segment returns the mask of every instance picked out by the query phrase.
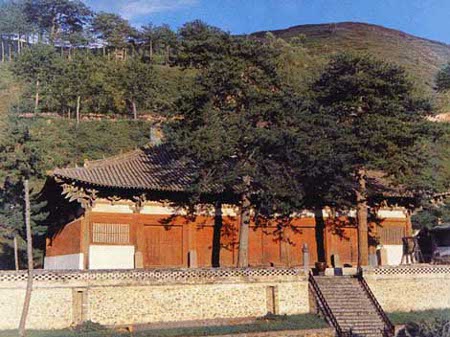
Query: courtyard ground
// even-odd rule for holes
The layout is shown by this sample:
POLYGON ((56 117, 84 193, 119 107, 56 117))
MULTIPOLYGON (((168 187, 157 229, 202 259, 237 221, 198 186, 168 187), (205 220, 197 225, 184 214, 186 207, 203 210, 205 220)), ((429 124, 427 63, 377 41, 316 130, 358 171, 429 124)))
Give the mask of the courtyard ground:
MULTIPOLYGON (((70 329, 64 330, 42 331, 28 331, 27 336, 30 337, 127 337, 131 336, 136 337, 192 337, 236 334, 257 332, 307 330, 328 328, 326 322, 316 315, 308 314, 303 315, 283 316, 275 316, 258 319, 251 323, 235 325, 203 326, 199 327, 191 327, 146 329, 141 328, 131 332, 120 330, 107 329, 96 324, 87 324, 82 329, 74 330, 70 329)), ((402 325, 409 322, 431 322, 437 319, 443 319, 450 320, 450 309, 442 310, 431 310, 416 312, 403 312, 389 313, 388 316, 395 325, 402 325)), ((17 336, 17 331, 0 331, 0 337, 13 337, 17 336)))

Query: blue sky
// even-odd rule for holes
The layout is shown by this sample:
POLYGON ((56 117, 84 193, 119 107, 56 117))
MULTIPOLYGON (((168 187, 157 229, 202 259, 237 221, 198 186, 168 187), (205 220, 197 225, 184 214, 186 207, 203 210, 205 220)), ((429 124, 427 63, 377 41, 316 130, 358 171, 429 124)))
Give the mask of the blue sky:
POLYGON ((176 29, 184 23, 195 19, 199 19, 235 34, 249 33, 261 30, 268 30, 285 28, 296 25, 312 23, 323 23, 349 21, 367 22, 401 30, 414 35, 450 43, 450 0, 127 0, 84 0, 87 4, 97 11, 117 12, 131 21, 136 27, 151 22, 158 25, 165 22, 176 29))

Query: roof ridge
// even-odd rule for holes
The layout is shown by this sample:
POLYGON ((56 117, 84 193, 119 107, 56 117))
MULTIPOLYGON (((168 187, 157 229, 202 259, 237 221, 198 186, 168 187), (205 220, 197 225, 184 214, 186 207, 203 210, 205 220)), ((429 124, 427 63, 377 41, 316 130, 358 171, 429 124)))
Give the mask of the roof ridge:
POLYGON ((109 165, 116 162, 131 158, 132 157, 137 156, 143 153, 143 149, 139 148, 132 151, 130 151, 123 153, 118 154, 110 157, 94 160, 85 160, 84 164, 81 168, 86 168, 88 169, 92 167, 108 166, 109 165))

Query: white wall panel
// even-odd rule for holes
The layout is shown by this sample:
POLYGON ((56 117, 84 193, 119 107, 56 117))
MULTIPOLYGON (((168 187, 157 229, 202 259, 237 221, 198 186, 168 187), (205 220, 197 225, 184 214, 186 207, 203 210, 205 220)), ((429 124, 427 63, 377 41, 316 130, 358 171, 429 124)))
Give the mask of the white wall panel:
POLYGON ((91 245, 89 248, 89 269, 134 269, 134 260, 135 246, 98 245, 91 245))
POLYGON ((53 256, 45 257, 44 262, 44 269, 51 270, 79 270, 83 269, 83 264, 84 256, 83 252, 78 254, 63 255, 57 256, 53 256))

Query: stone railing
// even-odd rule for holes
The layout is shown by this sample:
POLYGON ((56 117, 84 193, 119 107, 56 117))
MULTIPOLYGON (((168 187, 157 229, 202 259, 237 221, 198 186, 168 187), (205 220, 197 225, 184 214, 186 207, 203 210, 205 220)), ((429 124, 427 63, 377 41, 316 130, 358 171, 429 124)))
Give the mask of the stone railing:
MULTIPOLYGON (((75 271, 59 271, 35 270, 33 276, 33 281, 54 282, 81 281, 140 281, 156 283, 191 282, 211 282, 232 279, 244 279, 249 281, 259 279, 305 276, 303 268, 247 268, 243 269, 235 268, 205 268, 203 269, 147 269, 127 270, 75 271)), ((0 271, 0 283, 5 282, 19 282, 27 280, 27 271, 0 271)))
POLYGON ((387 266, 364 270, 364 274, 379 275, 419 275, 446 274, 450 275, 450 265, 442 265, 420 264, 416 264, 412 265, 387 266))

